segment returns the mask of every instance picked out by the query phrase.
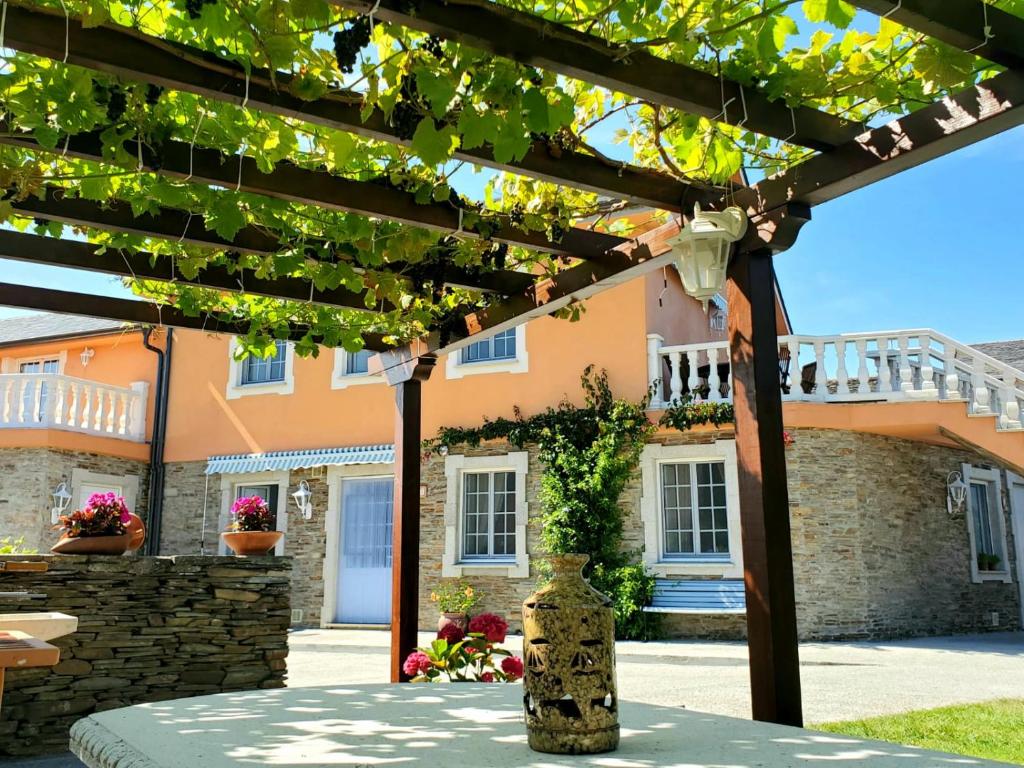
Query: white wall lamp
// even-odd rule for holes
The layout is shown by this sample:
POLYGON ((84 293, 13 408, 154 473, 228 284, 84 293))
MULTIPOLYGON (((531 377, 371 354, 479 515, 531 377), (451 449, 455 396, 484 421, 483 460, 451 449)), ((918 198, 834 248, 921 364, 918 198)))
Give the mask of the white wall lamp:
POLYGON ((81 364, 83 368, 87 367, 92 358, 94 357, 95 353, 94 349, 89 347, 85 347, 82 351, 80 355, 81 364))
POLYGON ((307 481, 301 480, 297 491, 292 494, 298 509, 306 521, 312 518, 313 509, 311 501, 312 493, 309 488, 307 481))
POLYGON ((960 514, 963 510, 966 501, 968 486, 964 481, 961 472, 957 471, 952 471, 947 477, 947 510, 950 516, 954 516, 960 514))
POLYGON ((51 509, 51 522, 55 524, 59 522, 59 518, 68 508, 72 499, 72 495, 67 485, 66 481, 62 481, 52 493, 52 497, 54 506, 51 509))
POLYGON ((666 241, 673 247, 676 255, 675 266, 681 277, 684 289, 688 295, 701 301, 706 312, 710 300, 716 295, 724 292, 727 268, 731 252, 731 245, 745 235, 748 222, 745 212, 737 207, 730 207, 723 211, 702 211, 697 204, 693 216, 678 235, 666 241))

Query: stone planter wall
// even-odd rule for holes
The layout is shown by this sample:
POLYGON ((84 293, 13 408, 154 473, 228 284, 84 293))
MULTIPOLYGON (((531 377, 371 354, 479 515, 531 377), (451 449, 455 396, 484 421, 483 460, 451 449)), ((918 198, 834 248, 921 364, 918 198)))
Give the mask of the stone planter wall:
POLYGON ((228 691, 283 687, 286 674, 287 638, 290 610, 290 558, 49 556, 0 556, 0 560, 44 559, 51 564, 47 573, 4 573, 2 590, 46 593, 46 599, 15 600, 0 598, 0 612, 58 611, 79 617, 79 632, 52 642, 61 647, 61 663, 56 667, 8 671, 0 717, 0 757, 66 751, 71 724, 90 713, 128 705, 228 691))

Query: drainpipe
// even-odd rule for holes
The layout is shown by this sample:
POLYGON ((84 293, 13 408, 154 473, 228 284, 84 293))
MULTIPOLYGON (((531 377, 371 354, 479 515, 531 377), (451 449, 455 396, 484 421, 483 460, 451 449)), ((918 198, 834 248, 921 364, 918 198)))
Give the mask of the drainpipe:
POLYGON ((164 455, 166 427, 169 401, 169 381, 173 343, 173 329, 167 328, 165 350, 150 344, 152 328, 143 328, 143 346, 158 356, 157 368, 153 426, 151 442, 148 503, 147 510, 148 532, 145 549, 146 555, 155 555, 159 553, 163 505, 165 468, 164 455))

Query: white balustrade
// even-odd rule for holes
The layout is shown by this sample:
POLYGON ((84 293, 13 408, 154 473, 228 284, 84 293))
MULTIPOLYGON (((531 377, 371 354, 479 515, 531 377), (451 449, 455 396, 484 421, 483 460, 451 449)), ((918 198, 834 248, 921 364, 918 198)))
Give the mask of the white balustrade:
POLYGON ((0 374, 0 429, 49 428, 126 439, 140 442, 145 440, 145 420, 148 386, 147 382, 135 382, 129 387, 117 387, 83 379, 55 374, 0 374))
MULTIPOLYGON (((792 335, 780 337, 780 381, 784 399, 826 402, 861 402, 911 400, 965 401, 972 416, 993 416, 999 430, 1024 429, 1024 372, 934 331, 914 329, 894 331, 823 336, 792 335)), ((648 337, 648 373, 656 392, 652 407, 660 407, 687 397, 712 401, 732 400, 732 383, 728 343, 721 341, 682 345, 665 346, 661 337, 648 337), (668 381, 658 380, 668 372, 668 381)), ((5 405, 0 399, 0 414, 5 405)))

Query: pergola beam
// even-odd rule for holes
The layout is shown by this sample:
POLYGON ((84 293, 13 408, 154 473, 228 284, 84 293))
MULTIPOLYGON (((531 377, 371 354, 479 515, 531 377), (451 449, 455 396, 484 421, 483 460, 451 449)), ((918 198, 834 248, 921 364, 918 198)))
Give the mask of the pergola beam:
POLYGON ((480 0, 379 0, 330 0, 333 4, 366 14, 372 11, 374 18, 458 42, 500 56, 648 101, 734 125, 740 124, 757 133, 822 151, 844 143, 863 130, 863 125, 808 107, 789 108, 782 100, 772 100, 754 87, 747 87, 704 71, 655 56, 643 50, 632 50, 530 14, 480 0), (731 105, 723 115, 723 100, 731 105))
POLYGON ((866 11, 886 16, 895 22, 987 60, 1011 69, 1024 69, 1024 19, 979 0, 876 0, 851 0, 852 4, 866 11))
MULTIPOLYGON (((259 255, 279 253, 285 246, 272 233, 247 224, 230 239, 224 238, 206 226, 203 216, 180 210, 162 207, 152 213, 135 214, 130 205, 116 200, 102 204, 81 198, 64 196, 62 188, 48 186, 41 197, 33 195, 21 200, 12 200, 12 207, 18 214, 81 227, 127 233, 148 238, 170 240, 179 243, 259 255)), ((534 282, 533 274, 511 270, 475 270, 447 263, 444 274, 446 284, 469 289, 511 295, 522 292, 534 282)), ((403 274, 411 279, 417 279, 419 265, 405 262, 389 262, 375 269, 403 274)), ((312 248, 319 244, 316 240, 305 243, 312 248)), ((356 263, 352 268, 361 269, 356 263)))
MULTIPOLYGON (((221 59, 202 50, 173 43, 115 26, 84 28, 80 21, 39 9, 11 6, 7 10, 4 44, 19 51, 56 60, 78 65, 123 78, 190 93, 209 99, 249 107, 273 114, 355 134, 370 139, 406 146, 411 142, 400 138, 381 110, 376 109, 364 120, 361 94, 340 92, 310 102, 291 95, 286 87, 290 76, 275 72, 276 87, 266 71, 252 70, 246 83, 245 69, 233 62, 221 59)), ((677 211, 698 202, 708 204, 720 195, 711 185, 688 183, 656 170, 609 162, 587 154, 565 150, 554 156, 545 142, 537 140, 521 161, 497 162, 491 145, 455 151, 456 158, 488 167, 582 189, 636 204, 677 211)))
MULTIPOLYGON (((475 227, 463 226, 463 217, 454 205, 437 203, 418 204, 413 194, 385 184, 354 180, 321 171, 315 171, 282 161, 265 174, 251 156, 225 155, 217 150, 195 147, 183 141, 166 141, 162 147, 159 168, 155 167, 149 148, 142 151, 142 170, 174 179, 238 190, 281 200, 390 220, 408 225, 470 237, 482 237, 475 227)), ((624 242, 623 238, 580 228, 568 228, 560 242, 553 242, 542 232, 520 230, 511 224, 507 215, 491 212, 500 224, 490 239, 538 251, 567 255, 574 258, 600 260, 608 250, 624 242)), ((54 148, 43 147, 28 133, 13 133, 6 120, 0 122, 0 142, 35 152, 63 155, 99 163, 110 164, 98 131, 76 134, 54 148)), ((123 149, 133 158, 139 155, 137 140, 125 141, 123 149)))
POLYGON ((318 290, 308 281, 293 277, 260 278, 241 269, 233 272, 222 266, 212 265, 204 267, 194 279, 184 276, 172 257, 139 251, 131 252, 80 241, 51 238, 0 229, 0 257, 31 263, 92 271, 124 277, 132 277, 293 301, 304 302, 362 312, 390 311, 395 308, 389 303, 367 307, 363 294, 340 287, 334 289, 318 290))
MULTIPOLYGON (((160 327, 170 327, 236 335, 246 334, 248 322, 242 318, 229 321, 218 319, 215 314, 194 317, 173 306, 142 301, 0 282, 0 306, 117 320, 132 324, 160 327)), ((365 348, 375 351, 384 351, 392 348, 381 334, 361 332, 365 348)), ((288 336, 288 340, 297 341, 305 338, 307 330, 294 326, 288 336)))
POLYGON ((817 155, 783 172, 737 192, 729 198, 755 216, 793 202, 814 206, 834 199, 1024 123, 1024 76, 1015 72, 1004 72, 919 110, 865 133, 835 150, 817 155))

